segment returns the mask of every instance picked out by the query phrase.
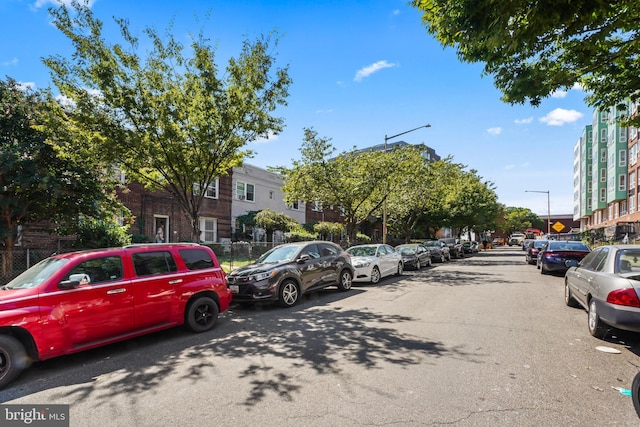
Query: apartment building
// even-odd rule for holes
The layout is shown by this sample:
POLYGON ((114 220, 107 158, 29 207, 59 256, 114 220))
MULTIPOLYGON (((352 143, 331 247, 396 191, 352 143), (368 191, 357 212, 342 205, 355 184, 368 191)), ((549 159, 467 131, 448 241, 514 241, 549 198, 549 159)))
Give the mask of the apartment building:
POLYGON ((620 118, 629 114, 638 114, 638 104, 626 103, 623 107, 619 106, 593 112, 592 124, 585 127, 581 136, 574 147, 574 220, 579 221, 581 231, 589 231, 596 240, 620 240, 626 233, 633 237, 639 233, 640 215, 638 208, 638 130, 634 127, 620 126, 620 118))

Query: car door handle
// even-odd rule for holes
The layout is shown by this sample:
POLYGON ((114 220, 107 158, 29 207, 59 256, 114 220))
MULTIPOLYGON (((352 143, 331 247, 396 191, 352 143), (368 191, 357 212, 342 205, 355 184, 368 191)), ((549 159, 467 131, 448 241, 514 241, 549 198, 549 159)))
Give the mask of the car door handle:
POLYGON ((169 281, 169 284, 173 285, 175 284, 179 284, 183 282, 183 280, 181 279, 175 279, 177 280, 173 280, 169 281))
POLYGON ((107 291, 108 296, 109 295, 113 294, 117 294, 121 293, 126 292, 126 289, 124 288, 118 288, 120 289, 115 289, 107 291))

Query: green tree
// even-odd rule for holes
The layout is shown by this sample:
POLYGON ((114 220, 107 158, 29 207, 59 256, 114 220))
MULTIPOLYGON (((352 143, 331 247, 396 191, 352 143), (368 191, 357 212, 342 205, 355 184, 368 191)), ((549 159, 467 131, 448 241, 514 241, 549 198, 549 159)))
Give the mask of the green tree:
POLYGON ((294 161, 292 168, 272 168, 282 174, 284 181, 283 189, 286 201, 290 203, 296 200, 316 201, 326 205, 339 206, 344 216, 348 244, 355 242, 358 226, 369 219, 373 215, 378 215, 386 197, 398 190, 401 183, 399 176, 407 172, 405 157, 411 157, 407 150, 400 149, 387 152, 381 151, 365 151, 351 150, 332 157, 335 149, 327 138, 319 138, 315 130, 307 128, 304 132, 304 140, 301 147, 301 160, 294 161))
POLYGON ((57 55, 46 58, 44 62, 50 68, 53 81, 63 95, 72 101, 68 115, 72 119, 69 131, 75 131, 77 143, 91 144, 94 154, 122 168, 129 178, 145 184, 149 189, 164 189, 174 196, 191 224, 192 240, 199 241, 199 214, 206 191, 215 186, 217 179, 253 153, 243 147, 249 142, 283 130, 283 119, 271 115, 279 105, 285 105, 290 83, 288 68, 276 68, 271 53, 279 39, 272 36, 262 37, 253 42, 246 40, 237 58, 230 58, 222 77, 215 62, 215 51, 203 34, 191 35, 189 46, 191 55, 187 57, 183 44, 171 35, 169 28, 164 39, 153 27, 143 30, 149 42, 142 44, 130 31, 128 20, 116 19, 122 38, 121 43, 109 43, 102 35, 103 22, 95 18, 87 6, 74 1, 71 5, 72 11, 65 5, 50 10, 56 26, 72 43, 76 51, 68 58, 57 55))
POLYGON ((257 213, 254 218, 256 225, 266 230, 267 234, 267 239, 272 238, 272 240, 274 231, 278 230, 286 232, 301 226, 295 219, 282 213, 274 211, 270 209, 264 209, 257 213))
POLYGON ((514 207, 506 207, 504 211, 504 231, 508 234, 518 231, 519 232, 523 232, 528 228, 532 227, 532 225, 540 223, 540 218, 528 208, 514 207))
POLYGON ((319 235, 322 238, 326 240, 333 240, 335 236, 340 236, 345 229, 344 224, 340 223, 322 221, 317 223, 313 227, 313 231, 319 235))
MULTIPOLYGON (((422 12, 422 19, 429 33, 435 36, 443 46, 455 48, 460 59, 469 62, 484 62, 484 74, 494 76, 495 85, 503 92, 503 100, 511 104, 529 102, 535 106, 554 91, 569 89, 578 83, 587 90, 589 104, 602 110, 630 97, 634 102, 640 100, 640 62, 638 58, 640 51, 638 18, 640 14, 640 3, 634 0, 606 1, 534 0, 479 2, 475 0, 412 0, 412 5, 422 12)), ((635 120, 636 126, 640 123, 639 115, 635 120)))
MULTIPOLYGON (((4 248, 9 251, 13 249, 17 235, 17 227, 44 221, 54 226, 58 232, 73 233, 77 231, 80 218, 113 219, 116 209, 121 207, 115 200, 113 193, 114 181, 102 173, 102 169, 90 158, 77 157, 61 151, 61 146, 56 143, 56 126, 46 125, 53 122, 58 107, 47 93, 22 88, 15 80, 0 81, 0 240, 4 248)), ((3 263, 3 274, 12 275, 12 254, 8 253, 3 263)))

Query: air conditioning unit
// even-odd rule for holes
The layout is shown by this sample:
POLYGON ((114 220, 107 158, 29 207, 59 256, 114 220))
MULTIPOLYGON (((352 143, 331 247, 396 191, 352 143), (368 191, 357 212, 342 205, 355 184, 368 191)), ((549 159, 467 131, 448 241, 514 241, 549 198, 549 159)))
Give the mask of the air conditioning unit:
POLYGON ((245 195, 238 195, 238 199, 241 200, 245 200, 245 195))

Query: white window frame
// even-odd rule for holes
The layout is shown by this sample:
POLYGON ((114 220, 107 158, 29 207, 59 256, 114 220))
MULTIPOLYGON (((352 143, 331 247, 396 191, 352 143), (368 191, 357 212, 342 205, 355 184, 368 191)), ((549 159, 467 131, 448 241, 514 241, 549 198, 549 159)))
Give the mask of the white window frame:
POLYGON ((627 165, 627 149, 621 149, 623 150, 619 150, 619 161, 618 163, 620 167, 623 167, 627 165))
POLYGON ((600 137, 601 141, 599 142, 606 143, 607 141, 608 134, 608 130, 605 126, 605 128, 602 128, 600 132, 600 137))
POLYGON ((636 198, 635 194, 629 197, 629 214, 631 214, 635 213, 636 209, 636 198))
POLYGON ((291 210, 299 210, 300 208, 300 203, 299 201, 295 201, 287 206, 291 210))
POLYGON ((600 182, 606 182, 607 175, 606 172, 606 168, 601 168, 600 173, 600 182))
POLYGON ((606 148, 602 148, 600 151, 600 161, 604 163, 606 163, 607 159, 607 152, 606 148))
POLYGON ((599 201, 602 202, 606 202, 606 188, 601 188, 600 190, 600 194, 599 201))
POLYGON ((619 130, 619 142, 627 142, 627 128, 625 127, 620 127, 619 130))
POLYGON ((242 181, 237 181, 235 186, 236 192, 236 199, 243 200, 251 202, 255 202, 255 186, 254 184, 242 181), (248 191, 250 186, 253 191, 248 191), (238 187, 241 186, 241 188, 238 187))
POLYGON ((199 217, 200 235, 199 240, 204 243, 217 243, 217 218, 207 217, 199 217))
POLYGON ((625 174, 620 174, 618 180, 618 191, 626 191, 627 189, 627 185, 626 181, 627 175, 625 174))
MULTIPOLYGON (((218 195, 219 179, 217 178, 216 177, 215 181, 208 186, 203 196, 205 198, 214 199, 218 199, 218 195)), ((199 184, 194 184, 193 190, 194 194, 200 194, 200 188, 199 184)))

